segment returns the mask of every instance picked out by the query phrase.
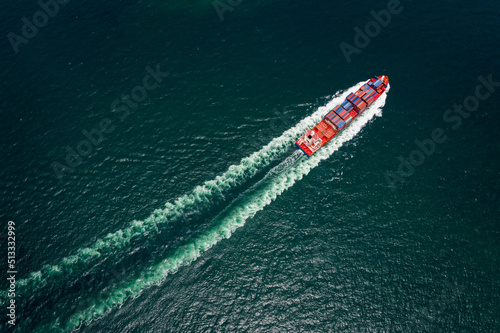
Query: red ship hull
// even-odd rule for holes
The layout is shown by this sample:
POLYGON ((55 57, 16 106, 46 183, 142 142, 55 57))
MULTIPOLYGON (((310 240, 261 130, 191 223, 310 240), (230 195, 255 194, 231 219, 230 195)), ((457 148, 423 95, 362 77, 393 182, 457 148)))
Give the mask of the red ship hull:
POLYGON ((325 116, 313 129, 309 130, 296 141, 296 145, 308 156, 310 156, 317 151, 339 133, 343 130, 360 114, 381 96, 386 90, 389 80, 387 76, 379 76, 371 79, 357 91, 348 95, 344 102, 337 106, 332 110, 328 112, 325 116))

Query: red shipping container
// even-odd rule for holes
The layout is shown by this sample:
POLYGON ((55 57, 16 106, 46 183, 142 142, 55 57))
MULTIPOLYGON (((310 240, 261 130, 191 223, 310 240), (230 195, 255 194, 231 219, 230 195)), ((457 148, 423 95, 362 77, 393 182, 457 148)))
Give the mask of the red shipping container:
POLYGON ((374 94, 369 94, 371 95, 367 95, 364 97, 364 101, 368 103, 369 105, 374 99, 374 94))
POLYGON ((335 131, 331 128, 328 128, 325 132, 325 136, 329 139, 335 135, 335 131))
POLYGON ((350 113, 348 112, 344 112, 346 113, 342 114, 341 118, 345 121, 345 119, 349 117, 350 113))
POLYGON ((322 132, 326 129, 326 125, 322 120, 321 122, 316 125, 316 126, 318 129, 319 130, 322 132))

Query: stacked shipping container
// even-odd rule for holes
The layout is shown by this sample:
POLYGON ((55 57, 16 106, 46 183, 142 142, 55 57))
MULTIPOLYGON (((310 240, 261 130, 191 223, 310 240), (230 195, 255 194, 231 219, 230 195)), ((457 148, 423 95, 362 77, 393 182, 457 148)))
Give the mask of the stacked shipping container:
POLYGON ((357 110, 361 110, 365 108, 367 105, 367 103, 362 99, 356 95, 352 93, 347 97, 347 100, 353 104, 357 110))
POLYGON ((342 129, 345 125, 345 123, 343 119, 336 113, 333 110, 329 112, 325 117, 327 119, 333 124, 337 127, 338 130, 342 129))
POLYGON ((333 109, 333 113, 334 112, 340 116, 341 118, 345 119, 349 112, 342 107, 340 105, 333 109))
POLYGON ((323 140, 323 137, 326 137, 328 140, 336 134, 336 131, 329 125, 323 121, 322 121, 316 125, 317 131, 318 129, 318 135, 319 133, 323 134, 319 137, 323 140))
POLYGON ((369 89, 363 97, 363 99, 367 104, 371 104, 375 99, 379 97, 379 95, 376 91, 371 88, 369 88, 369 89))
MULTIPOLYGON (((339 130, 343 129, 350 121, 358 115, 357 111, 361 111, 373 102, 379 95, 376 90, 384 82, 377 80, 363 85, 356 93, 350 93, 342 104, 336 107, 324 117, 339 130)), ((326 123, 325 126, 330 127, 326 123)))
POLYGON ((355 107, 348 101, 346 99, 341 105, 345 110, 350 111, 355 107))
POLYGON ((306 133, 296 141, 296 145, 308 156, 310 156, 339 132, 344 128, 367 107, 375 101, 386 89, 388 85, 388 76, 373 77, 357 91, 349 94, 342 104, 336 107, 332 110, 311 130, 306 131, 306 133), (318 146, 318 139, 320 139, 321 145, 318 146), (314 140, 311 142, 311 135, 314 140))

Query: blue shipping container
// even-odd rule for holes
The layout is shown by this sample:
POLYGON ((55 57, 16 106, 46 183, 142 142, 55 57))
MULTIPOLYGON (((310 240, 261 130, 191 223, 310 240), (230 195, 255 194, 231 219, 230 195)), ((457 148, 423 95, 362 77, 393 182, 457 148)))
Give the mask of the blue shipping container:
POLYGON ((345 110, 350 111, 352 110, 353 106, 349 101, 344 101, 341 106, 345 109, 345 110))

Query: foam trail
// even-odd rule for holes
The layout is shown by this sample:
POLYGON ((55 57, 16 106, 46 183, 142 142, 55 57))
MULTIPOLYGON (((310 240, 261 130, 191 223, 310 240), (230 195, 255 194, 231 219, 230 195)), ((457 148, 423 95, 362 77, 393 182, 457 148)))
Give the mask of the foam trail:
MULTIPOLYGON (((284 132, 281 136, 274 139, 260 150, 241 160, 240 164, 230 166, 226 172, 212 180, 206 182, 202 185, 195 187, 192 192, 178 198, 172 203, 167 203, 163 209, 156 209, 147 219, 140 221, 134 220, 129 227, 109 234, 102 239, 97 240, 94 244, 89 247, 80 249, 74 254, 64 258, 56 265, 45 265, 42 270, 31 273, 27 278, 18 281, 19 292, 24 292, 28 287, 30 292, 40 289, 49 279, 65 273, 71 273, 76 265, 90 264, 89 261, 111 251, 122 248, 128 244, 133 238, 146 233, 157 230, 157 226, 184 215, 188 210, 197 210, 200 206, 210 204, 213 197, 239 185, 256 174, 261 169, 283 154, 289 147, 306 128, 314 126, 325 114, 343 101, 350 91, 356 90, 363 85, 364 81, 342 92, 337 92, 326 106, 320 107, 311 115, 305 118, 293 127, 284 132)), ((3 290, 0 295, 7 294, 3 290)))
POLYGON ((380 115, 385 102, 389 87, 385 93, 367 110, 354 121, 336 138, 308 159, 303 159, 296 163, 288 163, 281 173, 271 176, 272 182, 259 192, 244 205, 240 205, 232 210, 220 223, 188 244, 180 247, 170 256, 151 269, 145 271, 138 278, 111 291, 108 297, 101 301, 97 300, 87 308, 71 316, 65 326, 61 327, 61 320, 57 319, 50 328, 52 331, 59 330, 70 330, 85 323, 102 316, 116 307, 123 304, 128 297, 136 297, 146 288, 154 284, 160 284, 168 274, 175 273, 182 265, 187 265, 198 258, 201 254, 209 249, 225 238, 229 238, 235 230, 243 226, 246 220, 252 217, 273 201, 287 189, 294 185, 296 181, 300 180, 322 161, 330 156, 346 142, 350 140, 376 115, 380 115))

